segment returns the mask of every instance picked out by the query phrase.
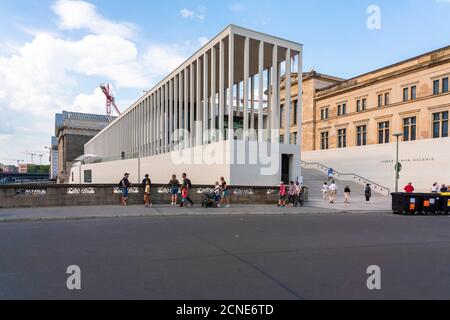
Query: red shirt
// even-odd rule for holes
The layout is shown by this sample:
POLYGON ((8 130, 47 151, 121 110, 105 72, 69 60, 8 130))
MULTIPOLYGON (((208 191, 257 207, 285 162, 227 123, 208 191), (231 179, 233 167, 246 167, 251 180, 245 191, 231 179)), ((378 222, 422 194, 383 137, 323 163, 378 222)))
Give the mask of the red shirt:
POLYGON ((280 185, 280 189, 279 193, 281 196, 285 196, 286 194, 286 185, 280 185))
POLYGON ((406 187, 405 185, 404 191, 407 193, 413 193, 414 191, 414 187, 411 185, 407 185, 406 187))

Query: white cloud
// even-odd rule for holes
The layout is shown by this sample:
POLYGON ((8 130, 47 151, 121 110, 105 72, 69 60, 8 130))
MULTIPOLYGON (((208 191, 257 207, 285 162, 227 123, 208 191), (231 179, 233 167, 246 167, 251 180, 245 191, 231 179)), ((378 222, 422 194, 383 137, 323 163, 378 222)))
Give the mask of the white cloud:
POLYGON ((206 37, 200 37, 198 40, 201 46, 202 46, 206 45, 209 41, 210 40, 206 37))
POLYGON ((189 18, 194 16, 194 12, 188 9, 184 8, 180 11, 181 16, 185 18, 189 18))
POLYGON ((180 12, 181 16, 185 18, 195 18, 203 22, 206 17, 207 8, 205 7, 199 7, 195 10, 196 11, 185 8, 183 8, 180 12))
POLYGON ((180 65, 186 60, 183 54, 183 49, 177 46, 173 45, 154 45, 149 47, 143 57, 143 62, 147 69, 152 70, 152 74, 149 76, 153 79, 153 83, 158 80, 155 78, 166 75, 172 71, 180 65))
POLYGON ((80 94, 74 99, 73 106, 71 109, 76 110, 79 112, 88 113, 100 114, 104 114, 106 109, 106 99, 101 89, 97 87, 92 94, 80 94))
POLYGON ((130 104, 129 97, 121 96, 121 88, 149 89, 166 75, 181 64, 193 49, 190 42, 180 46, 172 44, 153 44, 141 50, 128 37, 132 36, 134 28, 128 28, 132 24, 111 22, 97 13, 97 8, 88 2, 60 0, 52 7, 60 19, 59 27, 68 30, 82 29, 89 32, 78 39, 68 38, 56 33, 35 32, 30 28, 26 34, 32 35, 32 39, 26 43, 0 42, 0 110, 3 116, 2 123, 16 130, 13 134, 5 125, 0 135, 0 158, 16 158, 31 145, 41 146, 47 145, 54 130, 54 113, 66 110, 103 114, 105 110, 105 98, 96 83, 109 82, 118 90, 116 97, 121 110, 125 110, 130 104), (94 88, 86 89, 86 83, 94 83, 94 88), (27 125, 23 125, 25 118, 27 125))
POLYGON ((113 22, 107 19, 98 13, 96 7, 92 4, 84 1, 76 0, 58 0, 52 7, 53 11, 59 16, 59 27, 64 30, 71 30, 86 29, 95 34, 107 34, 116 35, 124 37, 131 37, 134 33, 136 29, 136 25, 125 22, 113 22))

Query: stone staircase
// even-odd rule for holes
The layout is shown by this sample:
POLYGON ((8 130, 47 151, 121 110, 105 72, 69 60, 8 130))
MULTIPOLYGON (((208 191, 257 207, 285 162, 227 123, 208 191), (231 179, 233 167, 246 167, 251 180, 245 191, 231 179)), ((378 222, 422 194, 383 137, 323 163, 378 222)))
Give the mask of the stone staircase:
MULTIPOLYGON (((335 171, 334 179, 338 187, 338 192, 342 194, 345 187, 349 186, 352 192, 352 195, 358 195, 363 196, 365 185, 370 182, 372 191, 373 196, 389 196, 390 192, 389 188, 380 185, 374 182, 359 176, 359 175, 348 173, 342 173, 335 171)), ((329 168, 319 163, 310 163, 302 161, 302 174, 304 182, 309 188, 309 197, 312 198, 321 197, 322 193, 321 189, 324 182, 330 183, 328 180, 327 173, 329 168)))

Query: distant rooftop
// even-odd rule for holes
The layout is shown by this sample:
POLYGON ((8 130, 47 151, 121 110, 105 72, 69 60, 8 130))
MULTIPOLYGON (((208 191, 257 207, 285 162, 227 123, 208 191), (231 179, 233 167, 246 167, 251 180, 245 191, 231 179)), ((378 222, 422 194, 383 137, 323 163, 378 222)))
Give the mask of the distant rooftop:
POLYGON ((55 113, 55 134, 58 135, 57 133, 61 128, 64 125, 65 121, 80 121, 85 123, 90 122, 93 124, 97 124, 93 127, 97 127, 99 124, 103 127, 107 125, 116 119, 117 117, 98 114, 81 113, 77 112, 63 111, 60 113, 55 113))

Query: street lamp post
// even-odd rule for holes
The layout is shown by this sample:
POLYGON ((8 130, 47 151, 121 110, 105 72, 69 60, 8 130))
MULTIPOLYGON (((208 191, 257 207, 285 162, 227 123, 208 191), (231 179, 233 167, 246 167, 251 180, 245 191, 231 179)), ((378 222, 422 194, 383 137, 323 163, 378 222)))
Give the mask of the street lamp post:
POLYGON ((398 183, 400 175, 401 168, 401 164, 399 162, 399 138, 404 135, 401 133, 396 133, 392 135, 395 137, 396 137, 396 154, 395 175, 395 191, 397 194, 398 190, 398 183))

